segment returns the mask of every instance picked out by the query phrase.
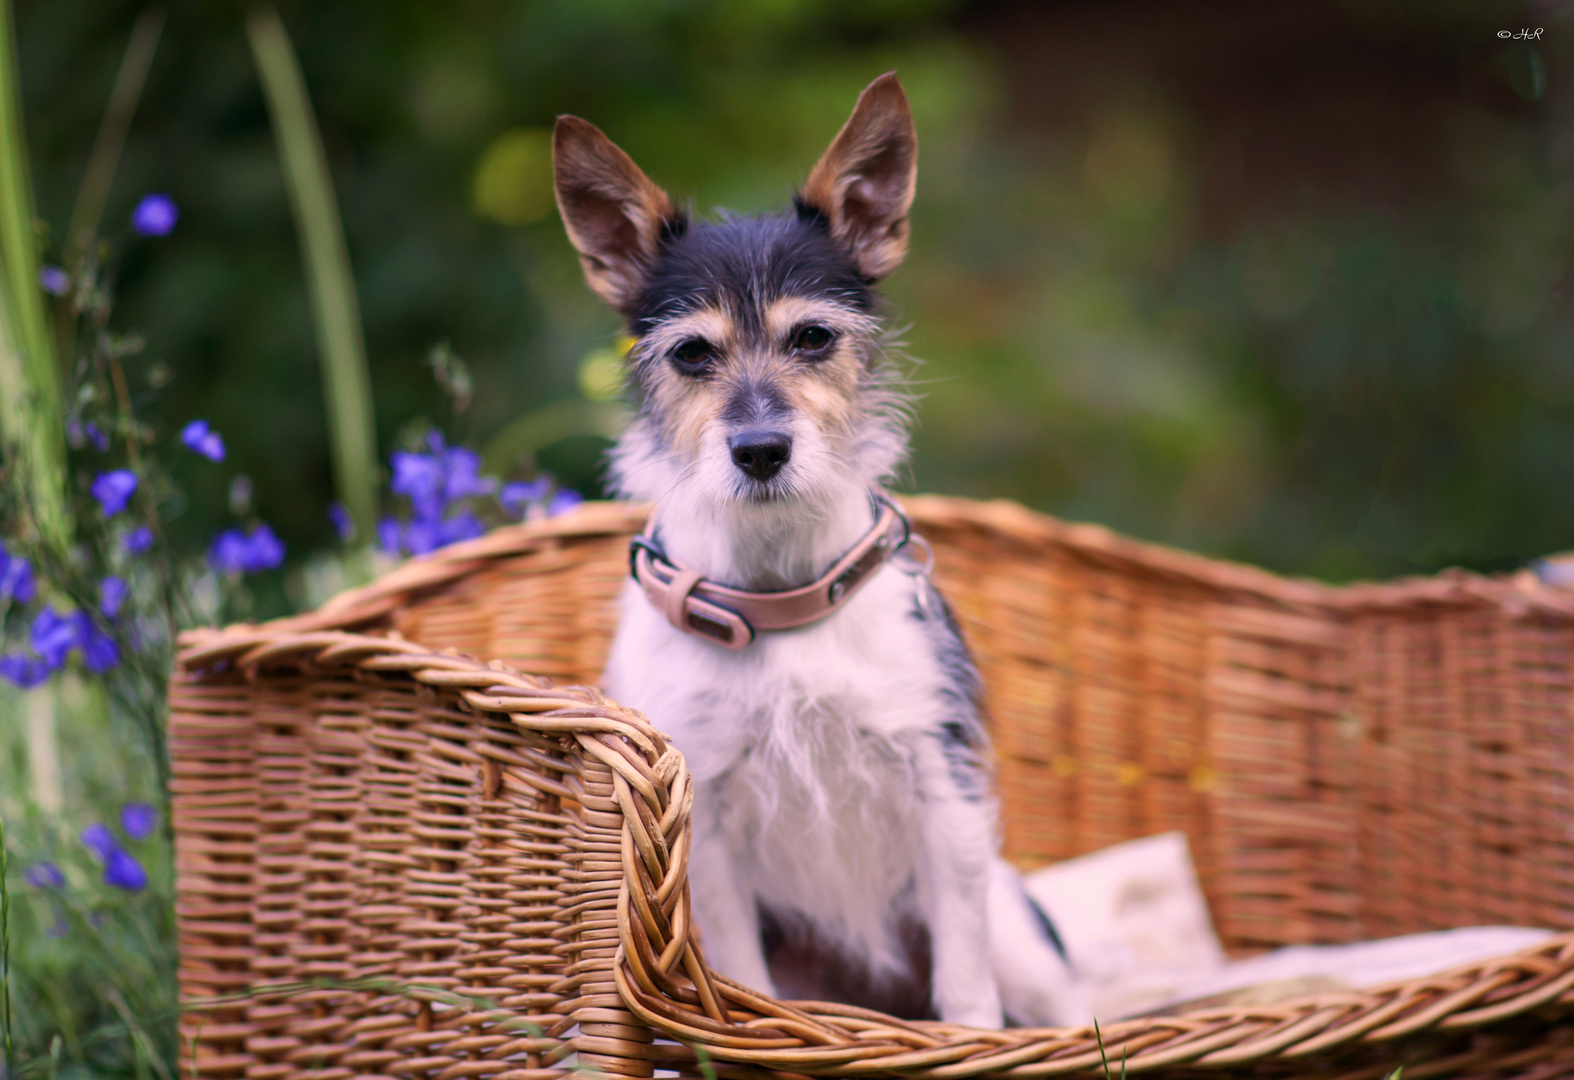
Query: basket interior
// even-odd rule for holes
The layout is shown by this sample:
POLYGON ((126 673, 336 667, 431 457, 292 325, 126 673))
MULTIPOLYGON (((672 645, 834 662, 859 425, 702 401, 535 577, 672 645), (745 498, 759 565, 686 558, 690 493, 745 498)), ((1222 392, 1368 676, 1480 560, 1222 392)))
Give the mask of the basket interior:
MULTIPOLYGON (((906 500, 914 525, 936 549, 936 580, 953 605, 982 671, 996 755, 1006 853, 1026 868, 1173 828, 1187 832, 1221 938, 1236 953, 1296 943, 1332 943, 1474 923, 1574 927, 1574 604, 1565 592, 1464 576, 1334 589, 1124 540, 1098 528, 1067 525, 1010 505, 928 497, 906 500)), ((450 648, 569 684, 597 681, 616 625, 615 598, 627 575, 627 540, 644 518, 638 508, 600 504, 565 518, 456 547, 328 609, 317 623, 393 632, 434 649, 450 648)))

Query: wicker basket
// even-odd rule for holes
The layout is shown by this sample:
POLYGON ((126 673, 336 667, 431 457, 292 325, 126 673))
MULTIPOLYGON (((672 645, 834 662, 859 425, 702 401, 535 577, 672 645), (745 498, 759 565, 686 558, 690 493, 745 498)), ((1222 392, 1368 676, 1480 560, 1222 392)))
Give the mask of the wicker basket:
MULTIPOLYGON (((330 1080, 359 1075, 544 1080, 577 1063, 621 1076, 715 1068, 722 1076, 895 1074, 941 1078, 1099 1074, 1100 1050, 1094 1031, 976 1031, 821 1004, 771 1002, 710 972, 689 932, 685 870, 690 789, 682 760, 642 718, 590 690, 605 657, 638 508, 596 503, 564 517, 457 545, 298 619, 188 635, 171 690, 182 973, 195 1065, 203 1075, 330 1080)), ((1574 595, 1532 581, 1459 575, 1335 589, 1137 543, 1091 526, 1069 526, 1010 505, 924 497, 906 500, 985 676, 1009 856, 1028 867, 1174 827, 1187 831, 1220 933, 1235 953, 1481 923, 1574 926, 1574 595)), ((1522 954, 1380 989, 1109 1024, 1101 1033, 1113 1067, 1162 1075, 1379 1076, 1402 1062, 1407 1076, 1574 1077, 1574 933, 1522 954)))

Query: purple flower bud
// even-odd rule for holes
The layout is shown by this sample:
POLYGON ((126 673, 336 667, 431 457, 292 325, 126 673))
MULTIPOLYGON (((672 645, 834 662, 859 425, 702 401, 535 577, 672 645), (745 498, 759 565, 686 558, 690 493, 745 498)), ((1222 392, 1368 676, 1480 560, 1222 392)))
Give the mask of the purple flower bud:
POLYGON ((156 193, 147 195, 137 204, 132 216, 132 226, 139 233, 149 236, 165 236, 173 230, 179 218, 179 209, 168 195, 156 193))
POLYGON ((111 852, 119 849, 119 843, 110 829, 102 823, 93 823, 84 828, 80 837, 82 842, 95 856, 100 861, 107 861, 111 852))
POLYGON ((59 889, 65 886, 65 876, 58 866, 52 862, 44 861, 28 867, 24 873, 24 878, 28 884, 41 889, 59 889))
POLYGON ((342 503, 334 502, 328 507, 328 515, 341 542, 347 543, 354 539, 356 532, 354 521, 342 503))
POLYGON ((561 489, 553 495, 547 511, 549 517, 553 517, 566 512, 584 501, 584 497, 577 492, 570 489, 561 489))
POLYGON ((24 557, 10 555, 0 544, 0 604, 10 599, 22 604, 30 603, 36 593, 30 560, 24 557))
POLYGON ((122 546, 127 553, 133 555, 139 555, 149 550, 153 543, 154 537, 150 528, 144 525, 135 528, 125 535, 122 541, 122 546))
POLYGON ((78 645, 78 626, 75 618, 46 605, 35 617, 30 627, 30 644, 32 649, 52 671, 62 667, 71 649, 78 645))
POLYGON ((434 428, 428 431, 426 440, 430 451, 434 455, 441 455, 445 449, 446 445, 444 437, 440 431, 434 428))
POLYGON ((22 689, 31 689, 46 681, 52 672, 49 666, 40 658, 17 653, 0 656, 0 676, 22 689))
POLYGON ((225 446, 219 433, 210 429, 208 422, 203 419, 192 420, 183 430, 181 436, 182 443, 189 449, 215 462, 222 462, 225 457, 225 446))
POLYGON ((148 884, 147 873, 135 857, 118 847, 109 852, 105 860, 104 882, 113 887, 133 892, 143 890, 148 884))
POLYGON ((115 516, 124 510, 138 486, 138 479, 135 473, 129 470, 116 470, 100 474, 92 484, 91 493, 102 505, 103 514, 106 518, 115 516))
POLYGON ((444 461, 446 475, 446 500, 451 502, 470 497, 490 495, 497 488, 497 481, 489 477, 479 477, 480 457, 473 451, 456 447, 445 452, 444 461))
POLYGON ((81 448, 85 443, 90 443, 101 453, 109 448, 109 438, 95 422, 83 422, 78 416, 71 416, 67 422, 68 441, 73 448, 81 448))
POLYGON ((48 293, 57 297, 65 296, 71 290, 71 279, 68 273, 61 267, 51 264, 43 264, 39 271, 39 284, 48 293))
POLYGON ((112 575, 103 579, 100 588, 100 611, 107 620, 116 618, 123 606, 129 590, 126 580, 118 576, 112 575))
POLYGON ((385 516, 378 521, 377 528, 378 546, 386 554, 396 556, 400 553, 401 545, 401 528, 399 522, 391 516, 385 516))
POLYGON ((498 496, 499 502, 508 513, 515 516, 522 516, 530 504, 539 501, 545 497, 550 487, 550 480, 544 477, 530 482, 511 482, 504 485, 498 496))
POLYGON ((145 802, 131 802, 124 805, 121 812, 121 824, 127 835, 136 840, 143 840, 151 836, 157 824, 158 814, 155 807, 145 802))

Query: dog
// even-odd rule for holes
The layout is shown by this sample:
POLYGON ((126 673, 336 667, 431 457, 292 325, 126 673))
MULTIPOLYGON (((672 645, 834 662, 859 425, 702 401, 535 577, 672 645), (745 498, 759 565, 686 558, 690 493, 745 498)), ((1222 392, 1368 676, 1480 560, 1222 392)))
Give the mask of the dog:
POLYGON ((871 287, 903 260, 916 175, 916 134, 905 92, 892 72, 871 83, 785 213, 695 222, 591 123, 563 115, 554 128, 555 191, 562 218, 590 286, 627 320, 637 415, 610 454, 612 479, 621 496, 658 503, 657 515, 637 542, 603 685, 614 698, 644 711, 687 757, 696 786, 690 876, 694 917, 708 961, 721 973, 766 994, 833 1000, 978 1027, 1080 1024, 1087 1013, 1051 925, 998 854, 976 670, 949 611, 929 584, 885 485, 905 458, 908 404, 871 287))

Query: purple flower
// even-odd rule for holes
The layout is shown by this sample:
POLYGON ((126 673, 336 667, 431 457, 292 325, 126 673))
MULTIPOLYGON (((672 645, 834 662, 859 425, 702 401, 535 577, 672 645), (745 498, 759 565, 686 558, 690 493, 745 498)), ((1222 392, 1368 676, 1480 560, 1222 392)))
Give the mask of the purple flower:
POLYGON ((268 524, 261 524, 248 535, 237 528, 225 530, 216 536, 210 546, 208 558, 213 568, 223 573, 253 573, 277 567, 282 564, 286 548, 268 524))
POLYGON ((13 598, 17 603, 25 604, 31 602, 35 593, 35 586, 30 561, 26 557, 10 555, 0 543, 0 604, 13 598))
POLYGON ((577 492, 570 489, 560 489, 555 493, 550 502, 547 511, 549 517, 558 515, 566 512, 584 501, 584 497, 577 492))
POLYGON ((181 441, 189 449, 215 462, 222 462, 225 457, 225 447, 221 436, 215 431, 211 430, 207 420, 198 419, 190 422, 181 432, 181 441))
POLYGON ((101 674, 117 666, 120 661, 119 649, 113 638, 94 627, 90 629, 81 640, 84 665, 93 673, 101 674))
POLYGON ((144 553, 152 547, 154 537, 150 528, 142 524, 126 534, 122 541, 122 545, 127 554, 136 555, 144 553))
POLYGON ((69 653, 78 643, 78 626, 75 617, 57 611, 51 606, 46 605, 35 617, 31 625, 30 644, 32 649, 52 671, 62 667, 69 653))
POLYGON ((390 485, 393 492, 408 497, 419 519, 434 520, 441 516, 443 491, 445 486, 444 470, 441 461, 434 455, 396 452, 392 455, 393 477, 390 485))
POLYGON ((106 518, 115 516, 124 510, 138 486, 138 479, 135 473, 129 470, 115 470, 100 474, 92 484, 91 493, 102 505, 103 513, 106 518))
POLYGON ((146 196, 139 202, 133 212, 132 225, 137 232, 149 236, 165 236, 173 230, 179 218, 179 209, 167 194, 155 193, 146 196))
POLYGON ((158 816, 156 808, 150 804, 142 802, 131 802, 124 805, 121 812, 121 824, 127 835, 136 840, 143 840, 151 836, 157 824, 158 816))
POLYGON ((250 572, 276 568, 282 564, 285 554, 285 547, 270 527, 265 523, 259 525, 251 535, 251 561, 250 572))
POLYGON ((109 827, 101 823, 93 823, 84 828, 80 836, 82 843, 101 861, 106 861, 111 853, 121 847, 109 827))
POLYGON ((39 274, 39 285, 48 293, 54 296, 59 297, 66 295, 71 289, 71 279, 68 273, 61 267, 51 264, 45 264, 40 267, 39 274))
POLYGON ((500 503, 507 512, 515 516, 522 516, 530 503, 536 502, 545 497, 550 487, 550 480, 544 477, 530 482, 511 482, 503 486, 498 497, 500 503))
POLYGON ((342 503, 334 502, 328 507, 328 515, 340 540, 347 543, 354 539, 356 532, 355 524, 349 513, 342 503))
POLYGON ((438 521, 417 518, 404 529, 404 545, 411 555, 423 555, 435 550, 442 545, 442 525, 438 521))
POLYGON ((445 546, 459 541, 477 538, 485 535, 487 529, 474 514, 467 511, 463 511, 446 519, 442 524, 439 532, 441 545, 445 546))
POLYGON ((62 889, 66 883, 63 873, 57 865, 51 862, 43 861, 28 867, 24 873, 24 878, 28 884, 41 889, 62 889))
POLYGON ((17 653, 0 656, 0 676, 22 689, 30 689, 48 680, 51 670, 48 665, 40 658, 17 653))
POLYGON ((250 550, 249 539, 243 531, 237 528, 232 528, 220 532, 211 542, 208 554, 209 563, 214 569, 224 573, 244 573, 244 566, 248 563, 250 550))
POLYGON ((118 576, 112 575, 103 579, 100 588, 100 611, 107 620, 116 618, 123 606, 129 590, 126 581, 118 576))
POLYGON ((479 477, 480 457, 474 451, 457 447, 447 450, 443 458, 446 469, 446 499, 450 502, 469 497, 490 495, 497 488, 497 481, 490 477, 479 477))
POLYGON ((385 516, 378 521, 377 528, 378 546, 385 553, 391 555, 398 555, 401 548, 401 528, 399 522, 391 516, 385 516))
POLYGON ((110 886, 128 891, 140 891, 148 885, 148 879, 146 871, 134 856, 117 846, 106 855, 103 881, 110 886))

